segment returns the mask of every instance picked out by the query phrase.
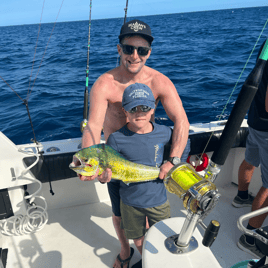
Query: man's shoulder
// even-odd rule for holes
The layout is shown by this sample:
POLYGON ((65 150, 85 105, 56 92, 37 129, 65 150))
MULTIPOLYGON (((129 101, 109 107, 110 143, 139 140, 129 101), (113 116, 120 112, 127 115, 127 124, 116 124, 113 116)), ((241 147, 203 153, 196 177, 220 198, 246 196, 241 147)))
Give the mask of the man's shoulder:
POLYGON ((162 91, 163 90, 165 91, 167 88, 174 87, 173 83, 172 82, 167 76, 160 72, 154 69, 147 66, 145 67, 147 67, 145 71, 146 71, 146 76, 150 78, 150 85, 152 90, 158 90, 162 91))
POLYGON ((168 77, 162 73, 157 70, 152 68, 148 66, 144 66, 144 70, 148 76, 152 77, 152 79, 168 79, 168 77))
POLYGON ((114 88, 116 83, 115 82, 114 76, 110 71, 108 72, 107 72, 98 77, 98 78, 95 82, 92 88, 93 90, 98 92, 98 94, 109 94, 109 96, 112 92, 113 87, 114 88))
POLYGON ((96 81, 97 84, 106 84, 108 85, 113 83, 114 81, 113 70, 109 71, 105 73, 100 76, 99 77, 96 81))

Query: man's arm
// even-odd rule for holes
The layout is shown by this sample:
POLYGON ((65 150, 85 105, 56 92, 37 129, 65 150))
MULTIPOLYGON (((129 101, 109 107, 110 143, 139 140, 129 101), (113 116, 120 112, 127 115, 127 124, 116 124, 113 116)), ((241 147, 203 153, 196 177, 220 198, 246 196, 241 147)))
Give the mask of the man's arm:
MULTIPOLYGON (((185 111, 183 107, 182 102, 173 83, 165 76, 161 83, 163 89, 160 93, 160 100, 169 118, 173 121, 174 125, 172 139, 172 143, 170 153, 170 157, 175 157, 173 156, 181 157, 187 143, 189 132, 189 127, 190 125, 185 111)), ((160 171, 159 178, 164 179, 168 172, 173 166, 170 162, 167 162, 161 166, 160 171)))
POLYGON ((108 105, 108 99, 107 92, 106 88, 105 81, 101 81, 104 80, 100 78, 96 82, 91 89, 90 94, 90 102, 89 115, 88 122, 85 128, 84 128, 82 140, 82 148, 85 148, 100 143, 101 133, 105 117, 106 112, 108 105))
MULTIPOLYGON (((95 83, 91 89, 90 94, 90 103, 88 123, 84 129, 82 139, 82 148, 84 148, 100 143, 101 132, 105 118, 106 111, 108 106, 108 97, 109 91, 107 91, 107 84, 104 78, 100 77, 95 83)), ((88 181, 93 180, 98 177, 98 169, 96 174, 90 177, 80 176, 80 179, 83 181, 87 180, 88 181)), ((107 174, 103 174, 103 176, 107 176, 107 174)))

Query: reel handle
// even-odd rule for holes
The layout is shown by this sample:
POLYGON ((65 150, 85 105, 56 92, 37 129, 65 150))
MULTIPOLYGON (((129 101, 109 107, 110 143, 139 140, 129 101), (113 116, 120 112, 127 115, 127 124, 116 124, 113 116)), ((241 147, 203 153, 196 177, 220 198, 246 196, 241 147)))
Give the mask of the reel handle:
POLYGON ((215 240, 218 234, 220 226, 220 224, 219 222, 215 220, 211 220, 211 221, 207 228, 206 229, 202 242, 203 245, 207 247, 211 247, 211 246, 215 240))

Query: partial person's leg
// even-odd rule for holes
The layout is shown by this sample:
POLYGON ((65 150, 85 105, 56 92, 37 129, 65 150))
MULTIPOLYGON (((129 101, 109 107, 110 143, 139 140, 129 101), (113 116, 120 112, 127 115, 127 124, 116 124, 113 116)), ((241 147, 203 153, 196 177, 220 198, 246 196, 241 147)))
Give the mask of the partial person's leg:
POLYGON ((137 239, 133 239, 134 243, 136 247, 142 256, 142 249, 144 240, 144 236, 142 236, 142 237, 137 239))
MULTIPOLYGON (((134 254, 131 251, 128 240, 125 235, 124 231, 120 226, 121 222, 120 201, 119 188, 120 190, 120 183, 117 181, 112 181, 107 184, 110 197, 112 205, 113 214, 112 218, 114 227, 118 237, 121 246, 121 250, 114 263, 113 268, 121 268, 121 261, 127 260, 127 259, 131 258, 131 253, 134 254)), ((127 261, 123 266, 124 268, 129 266, 127 261)))
POLYGON ((255 167, 249 163, 245 161, 244 159, 239 168, 238 175, 238 190, 241 191, 248 191, 249 185, 252 178, 253 172, 254 174, 255 167))
MULTIPOLYGON (((251 153, 247 155, 247 150, 246 153, 246 161, 257 167, 260 163, 261 166, 262 186, 259 191, 252 204, 252 211, 255 211, 268 205, 268 165, 267 161, 268 157, 268 142, 267 144, 268 137, 268 133, 249 129, 250 133, 249 138, 250 143, 251 153)), ((251 254, 256 257, 262 258, 264 255, 261 250, 256 243, 256 239, 253 237, 245 234, 240 237, 238 244, 238 247, 243 250, 251 254)), ((264 221, 267 214, 263 214, 253 218, 249 219, 249 222, 246 229, 252 230, 261 227, 264 221)))
MULTIPOLYGON (((125 234, 128 239, 133 239, 134 242, 136 247, 140 253, 141 255, 142 253, 142 249, 144 238, 144 237, 146 230, 146 215, 144 210, 146 210, 144 208, 140 208, 129 206, 125 204, 124 204, 121 199, 121 204, 122 224, 125 231, 125 234)), ((141 268, 142 266, 142 260, 141 260, 132 266, 132 267, 137 268, 141 268)))
MULTIPOLYGON (((125 235, 124 230, 123 228, 122 230, 120 226, 121 222, 121 215, 120 217, 116 216, 113 214, 112 218, 114 227, 117 234, 117 236, 121 245, 121 250, 119 255, 122 260, 125 260, 129 258, 131 252, 129 242, 125 235)), ((119 259, 117 258, 113 266, 115 268, 121 268, 121 264, 119 259)), ((128 263, 127 263, 122 267, 128 267, 128 263)))
POLYGON ((256 139, 254 129, 253 129, 249 127, 249 134, 247 138, 246 145, 245 159, 241 164, 239 168, 238 175, 238 191, 237 196, 233 199, 232 204, 235 207, 239 208, 248 206, 251 207, 254 197, 248 193, 249 184, 250 184, 253 174, 255 167, 258 167, 260 163, 259 148, 258 142, 256 139))
MULTIPOLYGON (((252 211, 254 211, 264 207, 268 206, 268 189, 261 187, 258 193, 253 202, 252 207, 252 211)), ((249 224, 256 229, 261 227, 267 215, 267 213, 265 214, 263 214, 250 219, 249 220, 249 224)))
MULTIPOLYGON (((242 250, 248 253, 257 258, 262 258, 264 255, 261 250, 256 244, 255 238, 251 236, 244 234, 240 237, 240 238, 237 245, 242 250)), ((253 202, 252 207, 252 211, 268 206, 268 189, 261 187, 261 188, 258 193, 253 202)), ((267 215, 268 214, 263 214, 256 217, 249 219, 249 222, 247 226, 247 229, 252 230, 261 227, 267 215)))
MULTIPOLYGON (((257 144, 258 144, 259 150, 260 165, 262 182, 262 186, 259 191, 253 202, 252 207, 252 211, 255 211, 261 208, 268 206, 268 152, 268 132, 254 131, 254 137, 257 144)), ((268 214, 262 214, 249 220, 249 225, 255 228, 260 228, 262 225, 267 215, 268 214)))

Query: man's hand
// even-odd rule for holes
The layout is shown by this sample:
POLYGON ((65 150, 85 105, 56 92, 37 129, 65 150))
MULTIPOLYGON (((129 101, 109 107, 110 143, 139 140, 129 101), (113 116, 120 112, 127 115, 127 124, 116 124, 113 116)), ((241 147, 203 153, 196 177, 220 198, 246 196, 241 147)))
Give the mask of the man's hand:
POLYGON ((91 181, 96 179, 97 178, 101 183, 105 183, 110 182, 110 181, 112 177, 112 173, 111 169, 107 168, 109 169, 107 169, 99 176, 98 177, 99 170, 98 168, 95 174, 96 175, 90 176, 86 176, 78 175, 80 179, 80 180, 85 181, 91 181))
POLYGON ((170 162, 168 161, 164 163, 160 168, 159 178, 163 180, 167 175, 167 174, 172 167, 175 166, 170 162))
POLYGON ((95 174, 96 175, 90 176, 85 176, 78 174, 78 177, 81 179, 79 180, 86 181, 90 181, 95 180, 98 176, 99 169, 98 168, 95 174))

